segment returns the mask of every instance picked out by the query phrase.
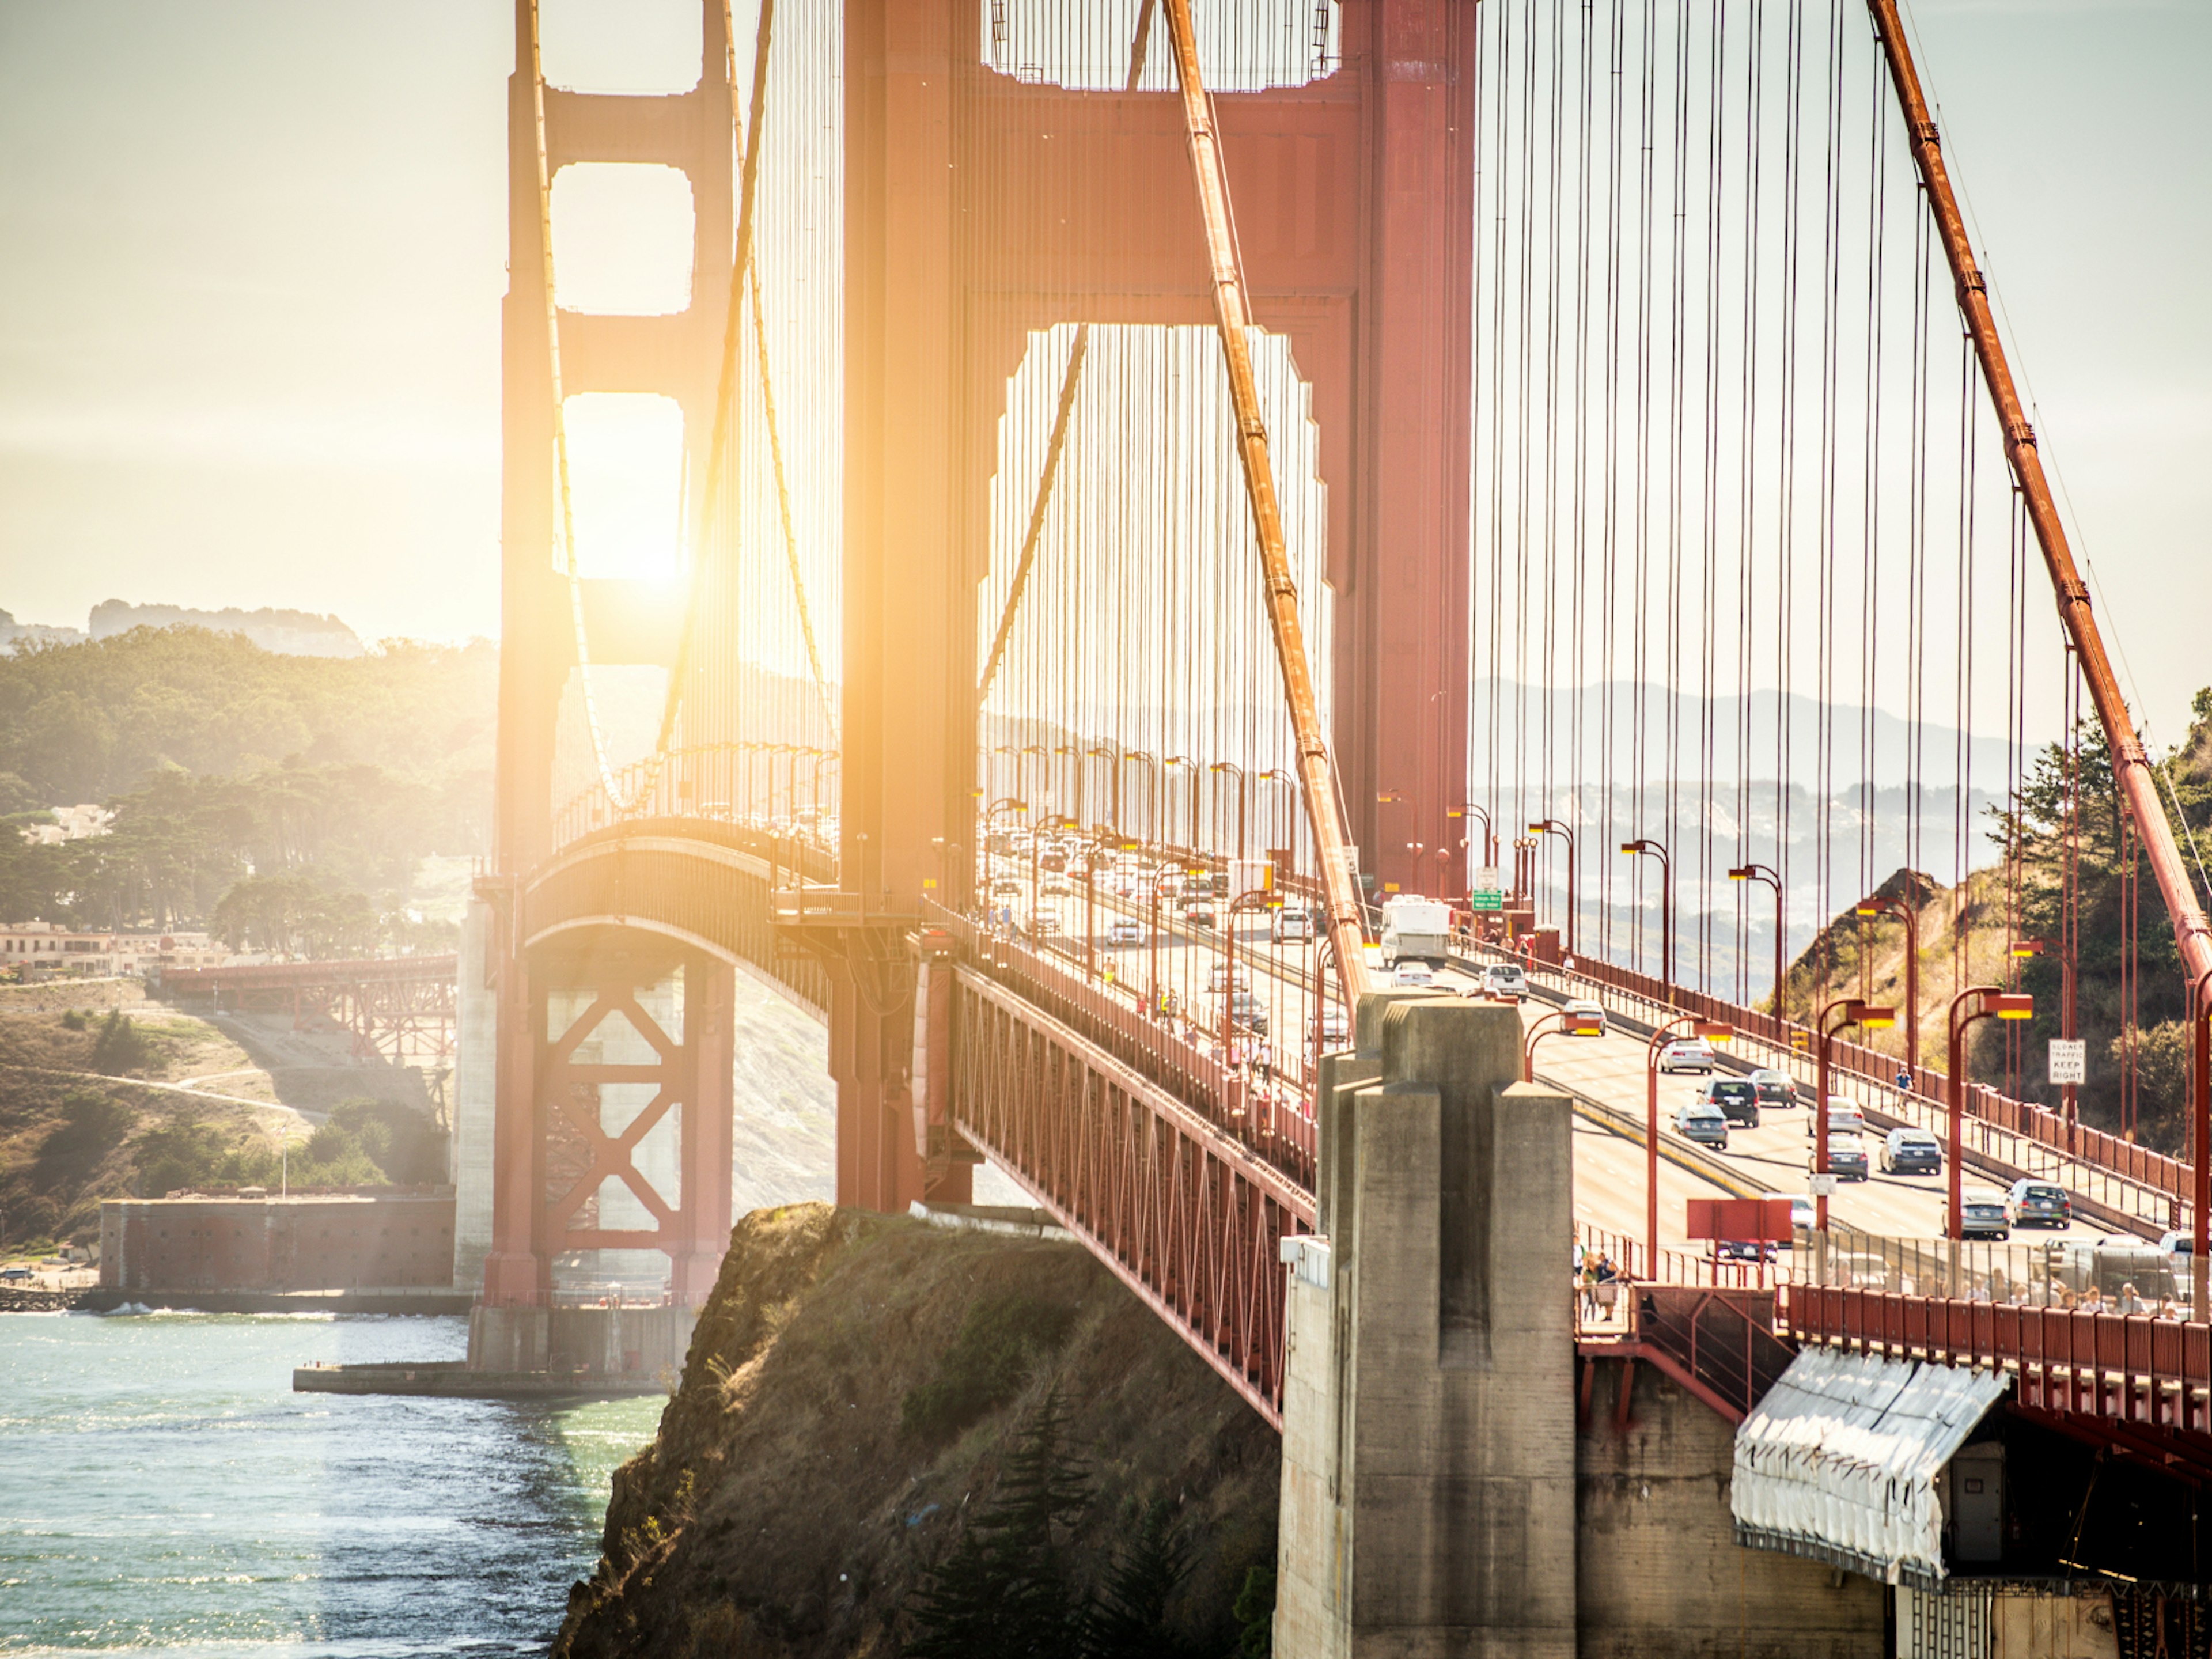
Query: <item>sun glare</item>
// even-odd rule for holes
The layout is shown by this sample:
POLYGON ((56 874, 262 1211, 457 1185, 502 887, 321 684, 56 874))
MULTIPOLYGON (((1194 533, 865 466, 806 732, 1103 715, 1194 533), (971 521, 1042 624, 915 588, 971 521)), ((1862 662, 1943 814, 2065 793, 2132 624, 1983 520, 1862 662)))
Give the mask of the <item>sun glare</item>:
POLYGON ((579 569, 588 579, 670 580, 681 574, 684 476, 684 418, 680 407, 672 398, 644 393, 580 393, 563 400, 570 455, 571 493, 579 569))

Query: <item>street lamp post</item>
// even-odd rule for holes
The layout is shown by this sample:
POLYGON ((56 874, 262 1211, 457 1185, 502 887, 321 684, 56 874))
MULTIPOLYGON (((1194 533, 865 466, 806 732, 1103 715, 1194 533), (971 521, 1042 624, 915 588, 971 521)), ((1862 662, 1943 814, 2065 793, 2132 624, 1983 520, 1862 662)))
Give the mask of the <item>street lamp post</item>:
POLYGON ((1919 1062, 1919 994, 1917 914, 1911 903, 1901 899, 1872 895, 1855 907, 1855 914, 1862 918, 1886 915, 1899 918, 1904 924, 1906 938, 1905 1024, 1907 1067, 1917 1068, 1919 1062))
POLYGON ((1647 1044, 1646 1204, 1647 1276, 1656 1279, 1659 1248, 1658 1153, 1659 1139, 1658 1080, 1661 1055, 1673 1036, 1686 1029, 1692 1036, 1711 1042, 1726 1042, 1733 1034, 1730 1026, 1685 1015, 1656 1027, 1647 1044))
POLYGON ((1655 839, 1645 837, 1620 843, 1620 851, 1624 855, 1656 857, 1660 862, 1662 872, 1662 984, 1668 988, 1672 988, 1672 964, 1673 921, 1671 885, 1671 860, 1664 845, 1655 839))
POLYGON ((1087 766, 1085 751, 1074 745, 1062 744, 1052 750, 1054 754, 1071 757, 1074 763, 1073 817, 1079 829, 1083 816, 1085 775, 1087 766))
POLYGON ((1079 827, 1073 818, 1060 814, 1048 814, 1036 823, 1032 835, 1031 884, 1030 914, 1030 931, 1033 943, 1042 947, 1042 935, 1038 928, 1041 898, 1040 860, 1043 832, 1056 829, 1079 827))
MULTIPOLYGON (((1856 1024, 1864 1029, 1884 1029, 1895 1024, 1895 1009, 1873 1006, 1854 998, 1834 1000, 1820 1010, 1815 1021, 1818 1035, 1816 1073, 1816 1097, 1814 1106, 1814 1174, 1824 1176, 1830 1175, 1827 1106, 1832 1038, 1844 1028, 1856 1024), (1830 1013, 1841 1010, 1844 1017, 1832 1028, 1827 1022, 1830 1013)), ((1822 1191, 1815 1193, 1817 1229, 1825 1233, 1828 1226, 1828 1194, 1822 1191)))
POLYGON ((1482 826, 1481 863, 1484 867, 1494 866, 1495 861, 1495 840, 1490 811, 1486 807, 1467 801, 1450 811, 1449 816, 1460 817, 1472 815, 1479 818, 1482 826))
POLYGON ((1776 898, 1775 963, 1772 997, 1773 1014, 1778 1028, 1786 1022, 1784 1001, 1785 975, 1785 939, 1784 888, 1778 871, 1771 866, 1753 863, 1728 870, 1729 879, 1735 882, 1756 882, 1771 886, 1776 898))
MULTIPOLYGON (((1222 1035, 1224 1064, 1228 1063, 1234 1053, 1234 1012, 1236 994, 1236 918, 1240 908, 1265 909, 1271 896, 1263 890, 1257 889, 1232 896, 1223 913, 1223 930, 1226 951, 1225 978, 1222 994, 1222 1035)), ((1258 1002, 1255 993, 1255 1014, 1258 1002)))
POLYGON ((1086 757, 1104 759, 1109 762, 1109 823, 1117 828, 1122 820, 1121 808, 1121 751, 1109 740, 1103 740, 1085 750, 1086 757))
MULTIPOLYGON (((1120 756, 1116 769, 1133 763, 1141 763, 1149 769, 1146 775, 1148 797, 1146 819, 1149 843, 1157 848, 1160 842, 1158 761, 1155 757, 1142 750, 1124 750, 1120 756)), ((1115 823, 1121 822, 1117 811, 1115 823)))
POLYGON ((1526 827, 1532 836, 1551 834, 1563 837, 1566 843, 1568 860, 1566 889, 1567 923, 1565 933, 1565 953, 1571 957, 1576 954, 1576 842, 1574 833, 1567 824, 1554 817, 1547 817, 1539 822, 1532 822, 1526 827))
POLYGON ((1198 847, 1200 828, 1200 779, 1197 769, 1198 763, 1190 757, 1177 755, 1165 757, 1163 767, 1182 766, 1190 770, 1189 799, 1189 836, 1188 851, 1194 856, 1198 847))
POLYGON ((2001 986, 1972 987, 1957 994, 1950 1001, 1948 1016, 1948 1099, 1949 1122, 1947 1235, 1954 1242, 1963 1240, 1962 1190, 1963 1132, 1966 1080, 1965 1075, 1965 1038, 1969 1027, 1979 1019, 1994 1017, 2002 1020, 2027 1020, 2033 1017, 2033 998, 2023 994, 2008 993, 2001 986), (1961 1019, 1961 1007, 1971 1001, 1972 1005, 1961 1019))
MULTIPOLYGON (((1288 786, 1295 792, 1301 787, 1300 780, 1283 769, 1272 768, 1260 775, 1261 780, 1279 781, 1288 786)), ((1297 797, 1294 792, 1292 799, 1292 809, 1289 816, 1291 827, 1285 831, 1283 844, 1286 850, 1293 849, 1296 837, 1297 797)), ((1278 872, 1277 883, 1279 889, 1287 872, 1278 872)))
POLYGON ((1216 762, 1208 768, 1211 772, 1232 774, 1237 781, 1237 858, 1240 862, 1246 858, 1246 823, 1248 779, 1243 769, 1233 763, 1216 762))

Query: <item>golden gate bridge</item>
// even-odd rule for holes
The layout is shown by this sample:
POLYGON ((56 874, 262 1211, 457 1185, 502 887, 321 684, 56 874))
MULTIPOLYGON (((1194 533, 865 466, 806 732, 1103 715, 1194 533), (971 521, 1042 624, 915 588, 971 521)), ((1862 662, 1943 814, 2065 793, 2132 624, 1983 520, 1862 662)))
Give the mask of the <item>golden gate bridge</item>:
MULTIPOLYGON (((731 975, 768 975, 827 1023, 842 1203, 885 1211, 965 1200, 987 1159, 1055 1216, 1278 1426, 1299 1239, 1326 1235, 1332 1097, 1401 1000, 1492 990, 1518 965, 1570 1041, 1529 1066, 1644 1145, 1617 1169, 1577 1148, 1577 1210, 1661 1297, 1638 1334, 1584 1333, 1582 1363, 1650 1362, 1740 1419, 1769 1373, 1698 1352, 1699 1318, 1745 1321, 1793 1346, 1913 1355, 2012 1372, 2024 1404, 2114 1450, 2212 1473, 2203 1169, 2027 1099, 2016 1033, 1979 1083, 1909 1006, 1903 1063, 1866 1036, 1896 1012, 1869 995, 1785 1006, 1787 943, 1839 915, 1898 915, 1888 869, 1948 871, 1953 1023, 2025 1014, 2018 838, 1999 848, 1994 902, 1968 903, 1988 805, 2015 802, 2041 735, 2102 741, 2124 832, 2171 923, 2177 1001, 2200 1028, 2212 943, 2161 781, 2128 709, 2046 473, 1896 2, 1317 0, 854 0, 842 9, 707 1, 698 84, 663 96, 595 94, 548 80, 535 0, 518 0, 506 349, 505 601, 497 814, 495 1206, 482 1306, 526 1316, 577 1251, 663 1251, 678 1304, 703 1301, 730 1230, 731 975), (1995 1304, 1960 1255, 1870 1279, 1716 1260, 1662 1226, 1656 1054, 1690 1031, 1949 1148, 1940 1231, 1960 1239, 1964 1172, 2049 1180, 2117 1232, 2194 1236, 2189 1320, 1995 1304), (687 307, 629 315, 563 305, 562 169, 609 164, 680 173, 695 216, 687 307), (666 398, 681 412, 679 597, 607 563, 579 525, 580 398, 666 398), (1419 897, 1449 913, 1431 985, 1407 986, 1378 952, 1393 907, 1419 897), (646 669, 660 712, 651 742, 623 748, 604 688, 646 669)), ((1827 1227, 1830 1138, 1809 1135, 1810 1179, 1827 1227)))

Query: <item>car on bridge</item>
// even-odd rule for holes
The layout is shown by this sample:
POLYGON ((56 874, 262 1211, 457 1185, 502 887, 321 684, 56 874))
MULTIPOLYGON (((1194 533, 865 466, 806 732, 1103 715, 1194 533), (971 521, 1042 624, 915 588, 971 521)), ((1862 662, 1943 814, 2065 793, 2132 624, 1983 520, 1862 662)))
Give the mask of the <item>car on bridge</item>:
POLYGON ((1131 918, 1117 918, 1109 923, 1105 941, 1110 945, 1143 945, 1147 940, 1143 923, 1131 918))
POLYGON ((1024 890, 1023 884, 1012 879, 1002 879, 993 883, 989 890, 994 896, 1019 896, 1024 890))
MULTIPOLYGON (((1261 1036, 1267 1036, 1270 1022, 1266 1011, 1253 992, 1248 989, 1239 989, 1229 996, 1227 1013, 1230 1028, 1234 1031, 1246 1032, 1261 1036)), ((1216 994, 1208 999, 1212 1013, 1207 1023, 1211 1028, 1218 1029, 1221 1024, 1221 996, 1216 994)))
MULTIPOLYGON (((1809 1195, 1769 1192, 1762 1195, 1767 1200, 1787 1201, 1790 1206, 1790 1224, 1794 1230, 1812 1230, 1817 1223, 1817 1210, 1814 1200, 1809 1195)), ((1792 1248, 1792 1242, 1783 1242, 1781 1248, 1792 1248)))
POLYGON ((1881 1158, 1882 1172, 1889 1174, 1939 1174, 1942 1171, 1944 1154, 1941 1144, 1929 1131, 1905 1125, 1891 1130, 1884 1139, 1881 1158))
POLYGON ((1394 988, 1413 988, 1428 989, 1435 987, 1436 980, 1434 971, 1425 962, 1413 958, 1400 959, 1392 971, 1391 984, 1394 988))
MULTIPOLYGON (((1990 1188, 1966 1188, 1961 1199, 1960 1235, 1963 1238, 1984 1238, 2002 1241, 2010 1238, 2011 1226, 2004 1195, 1990 1188)), ((1949 1201, 1945 1200, 1940 1225, 1945 1237, 1950 1233, 1949 1201)))
POLYGON ((1755 1086, 1761 1108, 1792 1108, 1798 1103, 1794 1082, 1787 1073, 1770 1068, 1759 1068, 1750 1072, 1747 1080, 1755 1086))
POLYGON ((1729 1139, 1729 1121, 1718 1108, 1699 1099, 1693 1098, 1677 1108, 1673 1127, 1685 1139, 1717 1151, 1726 1151, 1729 1139))
MULTIPOLYGON (((1216 962, 1209 965, 1206 988, 1210 994, 1218 994, 1232 983, 1231 969, 1226 963, 1216 962)), ((1240 963, 1233 970, 1233 984, 1237 990, 1249 990, 1252 983, 1249 968, 1240 963)))
POLYGON ((1330 1001, 1324 1004, 1320 1020, 1322 1038, 1324 1042, 1340 1042, 1348 1040, 1350 1036, 1350 1024, 1346 1010, 1339 1003, 1330 1001))
MULTIPOLYGON (((1831 1095, 1828 1099, 1826 1115, 1827 1131, 1832 1135, 1846 1133, 1863 1135, 1868 1132, 1869 1127, 1863 1110, 1857 1103, 1843 1097, 1831 1095)), ((1807 1120, 1807 1133, 1809 1140, 1814 1133, 1815 1115, 1808 1113, 1807 1120)))
POLYGON ((1205 900, 1193 900, 1184 906, 1182 913, 1182 920, 1187 926, 1212 930, 1217 925, 1216 911, 1211 902, 1205 900))
POLYGON ((1492 997, 1509 1000, 1519 1000, 1529 995, 1530 990, 1524 971, 1517 963, 1494 963, 1482 969, 1480 982, 1481 989, 1492 997))
POLYGON ((1606 1011, 1602 1004, 1593 999, 1570 1000, 1561 1006, 1566 1024, 1571 1027, 1595 1025, 1600 1035, 1605 1034, 1609 1028, 1606 1011))
POLYGON ((1310 941, 1314 935, 1313 917, 1306 908, 1286 907, 1275 914, 1270 926, 1270 939, 1274 943, 1302 943, 1310 941))
POLYGON ((1657 1061, 1657 1069, 1662 1075, 1697 1071, 1710 1075, 1717 1066, 1717 1055, 1712 1045, 1705 1039, 1692 1037, 1670 1042, 1661 1050, 1657 1061))
POLYGON ((1072 896, 1073 890, 1066 881, 1054 879, 1043 883, 1041 891, 1044 896, 1072 896))
MULTIPOLYGON (((1828 1172, 1840 1180, 1868 1181, 1869 1177, 1870 1165, 1864 1141, 1858 1133, 1848 1132, 1832 1132, 1827 1138, 1828 1172)), ((1808 1169, 1816 1168, 1817 1158, 1808 1158, 1808 1169)))
POLYGON ((2023 1228, 2032 1224, 2062 1230, 2071 1225, 2071 1200, 2063 1188, 2053 1183, 2024 1177, 2014 1182, 2002 1200, 2008 1224, 2023 1228))
POLYGON ((1759 1127, 1760 1115, 1755 1086, 1745 1079, 1710 1076, 1696 1088, 1694 1098, 1719 1110, 1731 1125, 1753 1129, 1759 1127))

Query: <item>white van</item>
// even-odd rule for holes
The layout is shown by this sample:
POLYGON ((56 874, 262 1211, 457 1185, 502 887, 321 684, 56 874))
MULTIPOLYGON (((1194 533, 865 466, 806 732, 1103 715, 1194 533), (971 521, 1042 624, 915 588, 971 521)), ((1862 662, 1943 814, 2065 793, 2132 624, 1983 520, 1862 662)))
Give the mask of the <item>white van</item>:
POLYGON ((1447 965, 1450 922, 1450 908, 1442 901, 1413 895, 1396 895, 1385 901, 1382 908, 1381 950, 1384 967, 1393 967, 1402 958, 1419 958, 1439 968, 1447 965))

